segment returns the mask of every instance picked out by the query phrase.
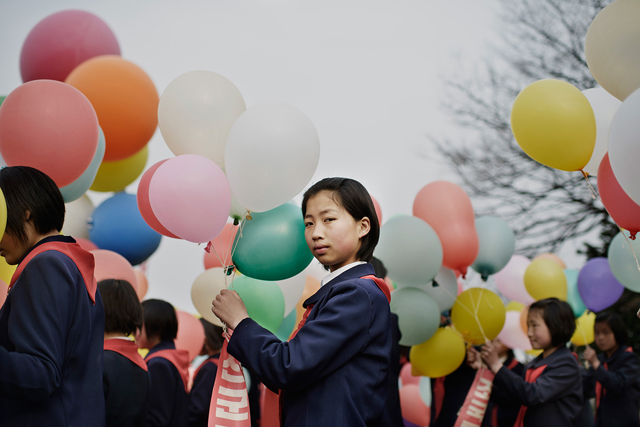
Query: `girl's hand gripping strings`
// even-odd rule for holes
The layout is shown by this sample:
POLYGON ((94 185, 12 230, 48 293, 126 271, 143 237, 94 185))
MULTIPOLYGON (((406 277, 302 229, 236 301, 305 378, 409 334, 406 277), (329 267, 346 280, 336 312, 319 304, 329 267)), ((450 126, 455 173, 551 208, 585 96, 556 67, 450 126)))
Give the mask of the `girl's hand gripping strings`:
POLYGON ((234 330, 241 321, 249 317, 244 303, 236 291, 223 289, 212 302, 212 311, 229 329, 234 330))
POLYGON ((584 358, 596 371, 600 365, 600 362, 598 358, 594 349, 587 345, 583 355, 584 358))
POLYGON ((487 341, 483 346, 481 352, 482 358, 492 372, 497 373, 503 365, 500 361, 499 355, 497 350, 491 341, 487 341))

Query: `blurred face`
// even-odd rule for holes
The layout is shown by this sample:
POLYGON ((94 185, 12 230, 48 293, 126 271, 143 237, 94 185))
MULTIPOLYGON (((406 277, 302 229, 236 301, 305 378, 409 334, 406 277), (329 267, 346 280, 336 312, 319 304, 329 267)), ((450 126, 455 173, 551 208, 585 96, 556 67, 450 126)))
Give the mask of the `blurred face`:
POLYGON ((15 265, 19 263, 24 257, 28 251, 33 245, 28 242, 24 243, 14 238, 10 235, 5 232, 0 242, 0 256, 3 256, 9 265, 15 265))
POLYGON ((152 347, 149 343, 146 335, 146 331, 143 324, 141 329, 137 330, 135 336, 135 341, 139 348, 145 349, 149 349, 152 347))
POLYGON ((597 346, 600 350, 608 353, 614 351, 618 346, 617 342, 616 342, 614 333, 606 322, 596 322, 594 328, 594 334, 595 342, 597 346))
POLYGON ((548 328, 543 318, 543 312, 540 310, 530 310, 528 314, 527 324, 528 326, 528 336, 533 349, 541 349, 545 350, 551 348, 552 338, 548 328))
POLYGON ((369 232, 370 226, 368 217, 357 221, 340 205, 335 202, 331 192, 323 191, 307 200, 305 223, 305 236, 308 246, 315 257, 332 271, 353 262, 358 261, 357 253, 361 246, 361 239, 369 232))

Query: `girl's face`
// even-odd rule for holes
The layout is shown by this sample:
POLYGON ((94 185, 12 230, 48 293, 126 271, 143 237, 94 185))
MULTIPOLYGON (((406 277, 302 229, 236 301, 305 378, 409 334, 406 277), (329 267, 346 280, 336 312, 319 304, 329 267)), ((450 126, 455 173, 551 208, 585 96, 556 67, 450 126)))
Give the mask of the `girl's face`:
POLYGON ((138 347, 142 349, 147 349, 151 348, 146 335, 146 331, 143 324, 142 328, 137 330, 135 336, 135 340, 138 347))
POLYGON ((597 346, 601 351, 606 352, 611 352, 617 348, 618 346, 617 342, 616 342, 614 333, 606 322, 596 322, 594 328, 594 334, 595 342, 597 346))
POLYGON ((533 349, 539 349, 546 350, 552 347, 552 338, 549 330, 543 318, 543 310, 535 309, 530 311, 529 311, 527 320, 528 330, 528 336, 533 349))
POLYGON ((305 236, 308 246, 317 260, 332 272, 341 267, 358 260, 357 253, 361 246, 361 239, 370 231, 370 223, 367 217, 357 221, 340 205, 334 200, 332 192, 323 191, 308 199, 306 207, 305 226, 305 236))

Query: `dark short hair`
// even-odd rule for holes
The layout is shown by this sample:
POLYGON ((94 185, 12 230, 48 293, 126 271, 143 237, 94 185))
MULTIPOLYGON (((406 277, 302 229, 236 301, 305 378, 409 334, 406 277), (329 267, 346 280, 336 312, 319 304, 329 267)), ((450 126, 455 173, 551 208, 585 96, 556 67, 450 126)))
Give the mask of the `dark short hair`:
POLYGON ((387 275, 387 270, 382 261, 375 257, 373 257, 370 263, 371 263, 374 268, 374 273, 376 277, 384 279, 387 275))
POLYGON ((341 206, 357 221, 367 217, 370 222, 370 232, 362 238, 362 243, 360 248, 356 255, 359 260, 371 262, 375 247, 378 243, 380 231, 380 226, 373 202, 370 195, 364 186, 354 179, 335 177, 333 178, 326 178, 316 183, 307 190, 304 194, 302 204, 302 211, 303 217, 306 216, 306 211, 308 200, 323 191, 331 192, 337 204, 341 206))
POLYGON ((107 279, 98 282, 98 289, 102 298, 105 315, 105 333, 113 333, 117 332, 129 335, 134 334, 136 330, 141 329, 143 321, 142 308, 137 295, 133 287, 128 281, 115 279, 107 279))
POLYGON ((64 223, 65 213, 64 199, 54 181, 44 173, 34 168, 26 166, 13 166, 0 169, 0 187, 5 197, 7 208, 7 217, 6 232, 14 238, 23 243, 27 242, 28 238, 25 227, 26 223, 26 212, 30 212, 36 232, 42 235, 55 230, 61 231, 64 223))
POLYGON ((529 309, 529 314, 533 310, 541 310, 543 319, 550 333, 552 340, 551 346, 565 345, 571 338, 576 330, 576 325, 573 312, 569 304, 556 298, 549 298, 534 302, 529 309))
POLYGON ((168 341, 175 340, 177 336, 178 324, 176 313, 174 307, 166 301, 155 299, 146 300, 141 303, 143 311, 143 321, 147 338, 158 338, 162 341, 168 341))
POLYGON ((628 330, 621 316, 616 313, 603 312, 598 314, 595 319, 595 323, 606 323, 609 327, 613 333, 615 338, 616 343, 620 346, 626 345, 628 338, 628 330))
POLYGON ((223 329, 219 326, 213 324, 209 322, 203 318, 199 319, 203 326, 205 334, 205 339, 210 348, 215 351, 221 350, 223 345, 223 336, 222 338, 223 329))

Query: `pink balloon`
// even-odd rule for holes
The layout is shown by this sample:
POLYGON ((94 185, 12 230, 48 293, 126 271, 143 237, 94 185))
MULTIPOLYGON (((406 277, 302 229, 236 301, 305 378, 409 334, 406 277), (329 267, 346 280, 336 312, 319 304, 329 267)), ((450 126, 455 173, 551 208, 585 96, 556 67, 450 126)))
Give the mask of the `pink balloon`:
POLYGON ((460 270, 464 276, 468 266, 472 264, 477 257, 479 246, 479 241, 475 226, 475 216, 471 202, 465 191, 456 184, 446 181, 437 181, 424 186, 415 198, 413 206, 413 215, 424 220, 435 230, 442 244, 443 254, 443 266, 453 270, 460 270))
POLYGON ((207 269, 218 267, 226 267, 232 264, 231 254, 231 250, 238 228, 239 227, 232 224, 227 224, 219 235, 215 239, 211 240, 212 248, 208 254, 205 250, 204 257, 204 267, 207 269), (227 261, 224 266, 221 264, 220 260, 227 261))
POLYGON ((529 339, 522 329, 520 322, 521 313, 517 311, 506 311, 506 318, 504 326, 497 338, 507 347, 511 349, 520 349, 526 351, 532 349, 529 339))
POLYGON ((640 206, 633 201, 621 187, 613 173, 610 162, 608 153, 606 153, 601 162, 598 171, 597 181, 601 199, 608 212, 616 224, 630 232, 631 239, 635 239, 636 233, 640 231, 640 206))
POLYGON ((94 243, 89 240, 84 238, 74 237, 74 238, 79 246, 85 250, 90 252, 99 249, 99 247, 94 243))
POLYGON ((524 274, 531 261, 527 258, 521 255, 514 255, 503 269, 493 275, 498 289, 502 295, 511 300, 518 301, 528 306, 536 300, 530 296, 525 287, 524 282, 524 274))
POLYGON ((411 372, 412 367, 410 363, 406 363, 402 366, 399 377, 402 382, 403 387, 410 384, 419 385, 420 380, 421 376, 413 376, 411 372))
POLYGON ((98 250, 89 251, 94 255, 95 265, 94 276, 98 282, 107 279, 115 279, 124 280, 130 283, 134 289, 137 289, 137 280, 134 269, 126 258, 115 252, 107 250, 98 249, 98 250))
POLYGON ((199 355, 203 347, 205 340, 205 336, 204 329, 201 322, 194 316, 186 312, 180 310, 176 310, 176 314, 178 322, 178 329, 177 336, 175 343, 177 349, 187 350, 189 353, 189 360, 192 361, 195 357, 199 355))
POLYGON ((371 197, 373 203, 380 227, 382 224, 382 219, 383 219, 382 215, 382 211, 380 206, 377 200, 372 196, 371 197))
POLYGON ((141 268, 134 268, 134 272, 136 276, 137 284, 136 293, 140 301, 142 301, 148 290, 148 281, 144 272, 141 268))
POLYGON ((428 426, 430 422, 430 417, 431 413, 430 409, 422 400, 420 393, 419 386, 415 384, 411 384, 402 387, 399 391, 402 417, 409 422, 419 426, 428 426))
POLYGON ((156 217, 166 229, 183 239, 196 243, 205 243, 217 237, 226 224, 231 209, 231 191, 225 174, 216 163, 209 159, 195 154, 186 154, 171 159, 160 165, 153 175, 149 188, 149 199, 152 210, 156 217))
POLYGON ((97 116, 89 100, 78 90, 66 84, 50 80, 36 80, 22 85, 11 92, 4 101, 0 110, 0 152, 7 165, 31 166, 47 174, 60 188, 70 184, 80 177, 89 166, 97 150, 99 130, 97 116))
POLYGON ((179 238, 177 236, 165 228, 157 219, 151 207, 149 199, 149 188, 153 175, 159 167, 169 159, 165 159, 158 162, 151 166, 143 175, 139 183, 137 193, 137 202, 139 210, 144 220, 152 229, 161 234, 173 238, 179 238))
POLYGON ((120 55, 120 50, 118 42, 114 34, 104 21, 92 14, 81 10, 68 10, 55 13, 41 20, 29 33, 22 47, 20 58, 20 69, 23 82, 39 79, 46 79, 64 81, 71 71, 84 61, 99 55, 120 55))

